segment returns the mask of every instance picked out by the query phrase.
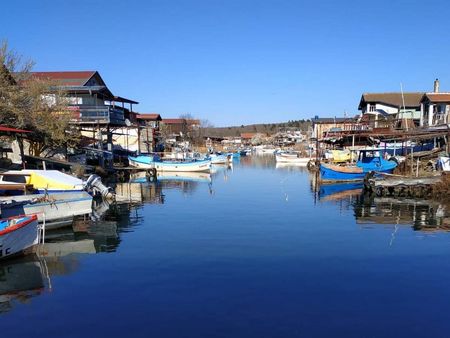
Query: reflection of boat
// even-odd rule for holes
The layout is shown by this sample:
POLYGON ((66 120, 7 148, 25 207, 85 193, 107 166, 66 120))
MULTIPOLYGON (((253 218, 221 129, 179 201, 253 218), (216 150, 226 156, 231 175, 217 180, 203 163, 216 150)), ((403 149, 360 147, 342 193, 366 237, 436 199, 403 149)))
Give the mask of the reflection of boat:
MULTIPOLYGON (((45 195, 25 195, 10 197, 6 197, 0 198, 1 206, 1 211, 2 217, 10 217, 14 215, 24 215, 37 214, 39 222, 43 222, 43 220, 50 222, 75 216, 89 214, 92 212, 92 202, 93 198, 86 192, 81 191, 77 192, 53 193, 45 195)), ((46 228, 51 228, 51 224, 47 224, 46 228)))
POLYGON ((376 151, 364 150, 360 151, 359 158, 356 166, 352 165, 344 166, 329 164, 321 164, 320 169, 321 179, 324 181, 346 181, 363 180, 367 173, 372 171, 384 173, 392 173, 393 169, 398 165, 394 162, 385 160, 380 156, 380 152, 376 151))
POLYGON ((39 243, 39 229, 37 215, 32 215, 30 216, 17 216, 6 219, 2 219, 0 222, 0 258, 2 258, 21 253, 39 243))
POLYGON ((361 195, 363 185, 362 182, 353 182, 351 183, 346 183, 324 184, 320 184, 319 195, 321 201, 341 200, 351 196, 361 195))
POLYGON ((129 158, 130 165, 138 168, 147 169, 151 169, 153 168, 157 170, 157 172, 162 172, 166 171, 171 172, 209 172, 211 168, 211 160, 195 160, 183 162, 173 161, 163 161, 156 155, 149 155, 143 156, 132 157, 129 158))
POLYGON ((36 256, 31 255, 26 258, 15 259, 4 262, 0 266, 0 313, 10 311, 14 305, 14 301, 24 302, 28 302, 30 298, 41 294, 45 287, 44 278, 41 265, 36 256))
POLYGON ((170 181, 176 181, 197 182, 202 182, 207 183, 211 182, 211 176, 209 173, 193 172, 186 172, 174 173, 161 172, 157 173, 157 179, 161 181, 165 180, 170 181))
POLYGON ((294 163, 296 162, 290 163, 280 162, 276 162, 275 167, 275 168, 280 169, 290 169, 300 171, 307 171, 306 166, 302 163, 294 163))
POLYGON ((309 157, 301 157, 299 153, 282 152, 276 154, 276 159, 277 163, 293 163, 306 166, 310 159, 309 157))

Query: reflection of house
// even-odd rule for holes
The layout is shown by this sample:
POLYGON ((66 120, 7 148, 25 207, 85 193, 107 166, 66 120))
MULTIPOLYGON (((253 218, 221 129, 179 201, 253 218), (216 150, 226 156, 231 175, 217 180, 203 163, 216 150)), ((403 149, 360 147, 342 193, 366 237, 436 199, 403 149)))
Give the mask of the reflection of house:
POLYGON ((358 109, 362 111, 362 121, 368 124, 369 126, 377 128, 383 127, 384 128, 393 126, 396 120, 401 120, 406 119, 414 121, 418 124, 420 117, 420 102, 424 92, 410 92, 406 93, 396 92, 391 93, 364 93, 361 98, 358 109))
POLYGON ((362 127, 356 123, 356 118, 320 118, 316 117, 311 120, 313 127, 313 133, 312 137, 319 139, 325 136, 327 132, 338 132, 343 131, 356 130, 362 127))
POLYGON ((439 92, 439 82, 436 78, 434 85, 434 92, 430 93, 425 93, 422 98, 421 103, 421 111, 422 113, 420 121, 420 126, 434 126, 442 124, 446 124, 450 123, 450 92, 439 92))

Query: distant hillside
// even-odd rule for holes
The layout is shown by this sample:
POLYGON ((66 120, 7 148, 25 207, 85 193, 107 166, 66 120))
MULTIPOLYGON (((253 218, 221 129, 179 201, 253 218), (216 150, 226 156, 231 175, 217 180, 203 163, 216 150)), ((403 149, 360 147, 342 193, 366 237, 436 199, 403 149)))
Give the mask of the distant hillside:
POLYGON ((301 130, 306 132, 311 125, 310 120, 294 120, 292 121, 277 123, 257 124, 236 126, 224 127, 204 128, 204 134, 210 137, 232 137, 239 136, 243 133, 255 133, 274 134, 281 131, 292 130, 301 130))

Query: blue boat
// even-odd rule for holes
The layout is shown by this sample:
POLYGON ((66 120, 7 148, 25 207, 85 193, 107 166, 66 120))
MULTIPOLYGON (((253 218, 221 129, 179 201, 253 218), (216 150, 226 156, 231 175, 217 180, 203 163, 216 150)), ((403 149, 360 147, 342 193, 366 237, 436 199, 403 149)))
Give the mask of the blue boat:
POLYGON ((361 150, 356 165, 344 166, 329 164, 320 164, 320 172, 322 181, 358 181, 363 180, 367 173, 371 172, 380 173, 392 173, 398 163, 392 161, 388 161, 382 158, 379 151, 369 150, 361 150))
POLYGON ((142 155, 135 157, 128 156, 130 165, 138 168, 145 169, 155 169, 159 172, 166 172, 164 171, 173 172, 210 172, 211 168, 211 160, 195 160, 182 162, 172 161, 162 161, 159 156, 155 155, 142 155))

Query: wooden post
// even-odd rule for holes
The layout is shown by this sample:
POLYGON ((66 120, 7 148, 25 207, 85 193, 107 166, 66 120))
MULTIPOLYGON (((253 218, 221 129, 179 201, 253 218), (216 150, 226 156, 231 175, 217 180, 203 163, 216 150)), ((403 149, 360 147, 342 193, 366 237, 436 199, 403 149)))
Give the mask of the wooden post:
POLYGON ((413 166, 414 164, 413 157, 413 147, 411 147, 411 178, 413 175, 413 168, 414 170, 413 166))

